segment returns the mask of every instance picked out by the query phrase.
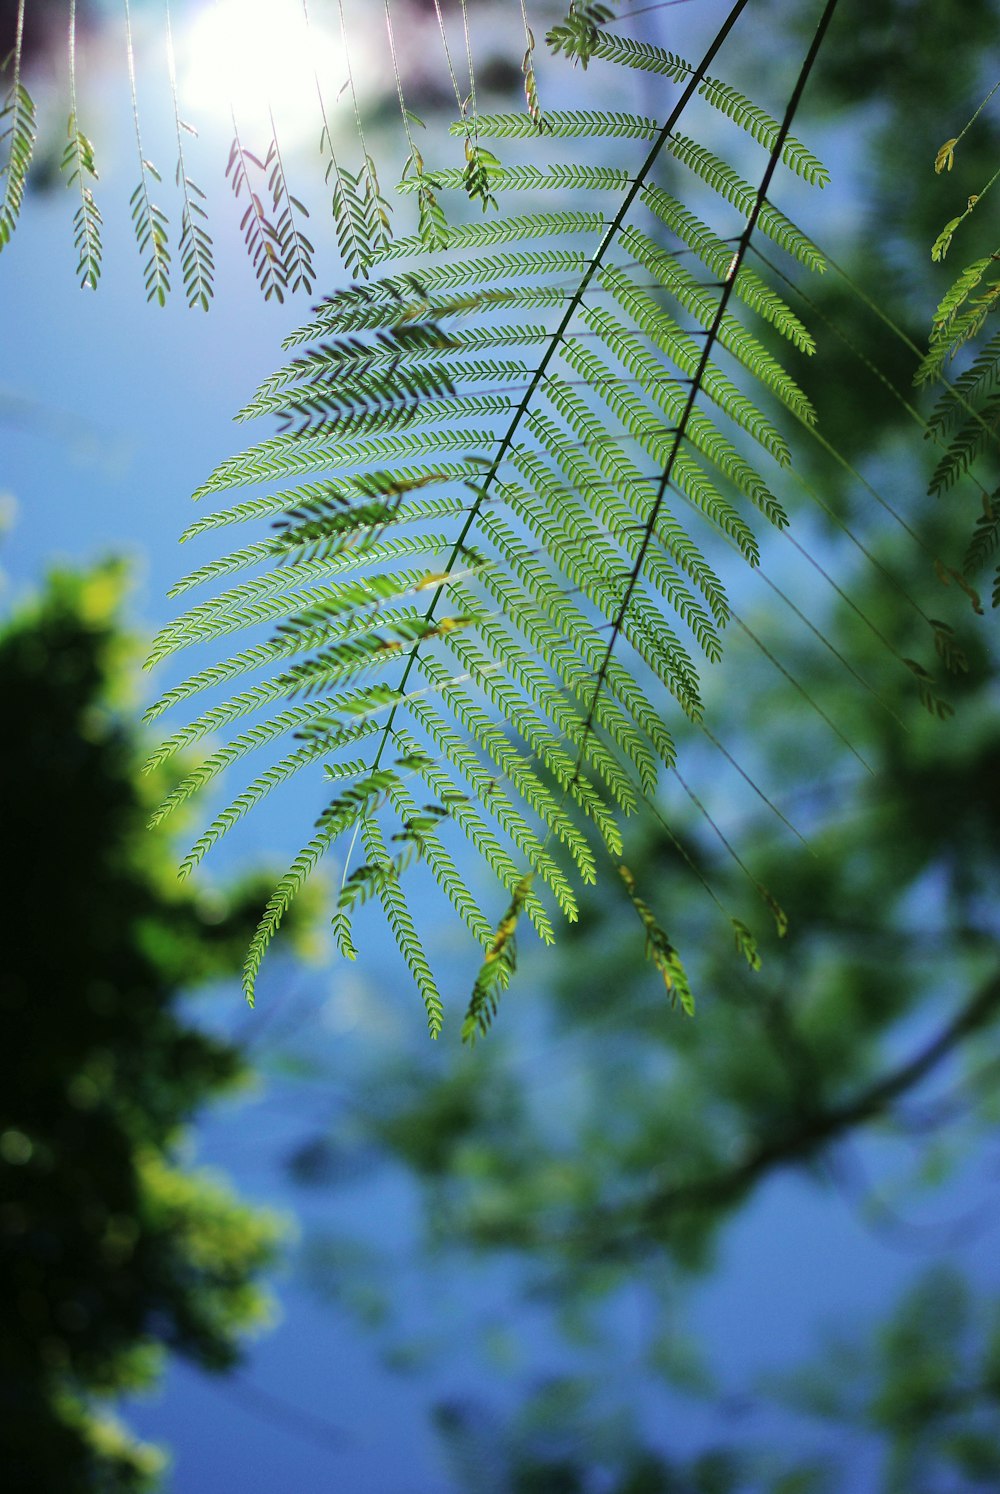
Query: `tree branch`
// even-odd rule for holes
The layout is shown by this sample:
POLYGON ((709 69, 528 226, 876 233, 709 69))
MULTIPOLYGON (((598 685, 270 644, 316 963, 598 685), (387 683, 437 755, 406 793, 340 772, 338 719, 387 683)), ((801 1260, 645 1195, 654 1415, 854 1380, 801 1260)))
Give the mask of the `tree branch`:
POLYGON ((1000 969, 959 1010, 931 1041, 905 1062, 883 1074, 844 1103, 800 1112, 792 1128, 761 1142, 729 1168, 694 1179, 654 1189, 642 1200, 593 1212, 585 1222, 558 1233, 546 1233, 526 1221, 520 1230, 506 1226, 490 1233, 490 1244, 504 1243, 523 1249, 569 1246, 587 1254, 599 1252, 603 1258, 652 1249, 676 1215, 727 1207, 739 1201, 766 1174, 808 1159, 845 1134, 885 1114, 897 1100, 911 1091, 959 1046, 1000 1012, 1000 969))
POLYGON ((1000 1006, 1000 970, 962 1006, 947 1025, 928 1044, 908 1060, 880 1077, 841 1105, 813 1110, 796 1129, 761 1143, 729 1170, 654 1192, 635 1208, 634 1228, 654 1231, 677 1210, 730 1204, 750 1189, 764 1174, 809 1157, 844 1134, 886 1113, 894 1102, 915 1087, 976 1030, 987 1023, 1000 1006))

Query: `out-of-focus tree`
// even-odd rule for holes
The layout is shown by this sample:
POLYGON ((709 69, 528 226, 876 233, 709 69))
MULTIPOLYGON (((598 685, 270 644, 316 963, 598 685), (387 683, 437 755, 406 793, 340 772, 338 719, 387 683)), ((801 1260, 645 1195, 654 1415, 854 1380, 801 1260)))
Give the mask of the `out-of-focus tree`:
MULTIPOLYGON (((802 846, 766 815, 740 826, 740 854, 763 884, 774 887, 790 918, 784 950, 765 946, 763 970, 736 970, 712 900, 689 874, 692 861, 723 903, 750 919, 754 893, 697 815, 673 805, 629 856, 638 878, 697 935, 690 967, 700 1009, 693 1021, 671 1010, 656 975, 629 946, 629 903, 588 906, 545 1015, 512 1022, 466 1060, 442 1059, 435 1072, 423 1054, 358 1079, 358 1100, 295 1157, 299 1176, 321 1179, 330 1164, 349 1178, 351 1152, 409 1169, 422 1204, 431 1296, 476 1261, 520 1258, 520 1279, 537 1312, 544 1303, 580 1365, 572 1415, 546 1419, 556 1402, 524 1384, 528 1410, 511 1421, 482 1406, 446 1406, 441 1426, 459 1465, 496 1468, 496 1491, 639 1494, 817 1494, 852 1487, 853 1465, 758 1447, 736 1427, 709 1458, 678 1462, 619 1419, 603 1452, 578 1437, 643 1385, 670 1385, 722 1403, 728 1392, 681 1342, 675 1310, 677 1283, 712 1266, 717 1242, 774 1176, 792 1170, 817 1188, 840 1193, 880 1231, 948 1254, 957 1232, 925 1223, 943 1212, 989 1223, 990 1198, 968 1194, 996 1126, 1000 977, 996 890, 1000 876, 1000 738, 996 723, 996 678, 973 647, 953 721, 916 718, 895 695, 861 713, 851 685, 827 683, 825 701, 874 771, 835 769, 835 737, 784 682, 745 660, 750 732, 769 724, 765 784, 809 844, 802 846), (622 1314, 633 1328, 622 1386, 612 1376, 622 1314), (645 1323, 638 1348, 633 1334, 637 1301, 645 1323), (877 1173, 867 1178, 876 1141, 877 1173)), ((968 1288, 936 1278, 906 1298, 884 1328, 802 1375, 794 1410, 824 1412, 866 1445, 883 1494, 995 1488, 1000 1403, 993 1307, 971 1309, 968 1288)), ((368 1262, 317 1238, 310 1249, 316 1282, 344 1303, 384 1292, 383 1321, 396 1324, 391 1250, 368 1262)), ((892 610, 858 579, 851 598, 877 629, 892 637, 892 610)), ((856 616, 831 626, 830 641, 864 660, 863 625, 856 616)), ((714 730, 735 749, 741 726, 721 702, 714 730)), ((915 574, 892 545, 879 556, 906 588, 915 574)), ((816 662, 801 656, 797 677, 816 680, 816 662)), ((777 650, 762 616, 749 622, 777 650)), ((484 1346, 498 1325, 483 1311, 484 1346)))
POLYGON ((6 877, 4 950, 0 989, 0 1438, 3 1487, 15 1494, 131 1494, 157 1487, 164 1458, 158 1449, 139 1443, 105 1411, 110 1399, 154 1383, 167 1350, 219 1372, 235 1364, 243 1335, 266 1322, 269 1303, 259 1278, 274 1256, 281 1230, 275 1217, 241 1203, 219 1180, 179 1165, 181 1130, 208 1100, 237 1086, 246 1073, 238 1051, 195 1027, 181 1007, 181 992, 231 975, 254 917, 255 889, 245 885, 212 895, 180 888, 165 837, 146 831, 152 786, 138 776, 137 743, 122 708, 127 645, 118 617, 124 572, 110 563, 85 575, 55 574, 41 599, 8 619, 0 636, 0 685, 6 718, 0 749, 6 877))
MULTIPOLYGON (((880 1487, 887 1494, 988 1494, 1000 1485, 1000 1302, 978 1302, 957 1274, 940 1270, 926 1274, 907 1294, 885 1324, 866 1341, 843 1336, 827 1345, 817 1365, 800 1371, 785 1396, 792 1408, 829 1425, 842 1437, 884 1445, 886 1456, 880 1487)), ((478 1494, 666 1494, 836 1494, 860 1483, 836 1457, 796 1455, 785 1446, 750 1447, 731 1437, 688 1459, 676 1459, 646 1445, 634 1418, 624 1412, 595 1418, 593 1386, 570 1378, 543 1384, 514 1419, 506 1424, 475 1403, 455 1401, 439 1407, 436 1420, 458 1486, 478 1494)))
MULTIPOLYGON (((724 904, 750 920, 755 891, 680 794, 629 855, 638 879, 696 935, 691 970, 699 1005, 694 1021, 672 1011, 656 974, 629 945, 629 903, 589 905, 544 1014, 511 1003, 509 1024, 462 1062, 443 1054, 434 1070, 424 1053, 358 1077, 358 1098, 294 1158, 300 1177, 351 1176, 351 1154, 410 1170, 424 1218, 429 1297, 480 1263, 513 1260, 533 1314, 545 1310, 577 1371, 557 1395, 537 1385, 531 1366, 521 1363, 522 1414, 470 1403, 445 1405, 439 1421, 458 1487, 508 1494, 605 1494, 830 1494, 856 1486, 858 1456, 880 1494, 982 1494, 996 1487, 1000 1412, 995 1306, 974 1303, 971 1288, 939 1275, 912 1289, 883 1326, 851 1337, 797 1377, 795 1396, 779 1396, 796 1425, 795 1448, 821 1443, 816 1456, 754 1438, 752 1427, 724 1422, 729 1387, 679 1329, 676 1301, 684 1280, 713 1266, 716 1245, 775 1176, 791 1170, 868 1217, 871 1227, 931 1253, 953 1253, 965 1231, 926 1222, 957 1213, 981 1228, 990 1221, 990 1197, 970 1194, 997 1122, 1000 927, 995 892, 1000 876, 1000 754, 994 669, 971 643, 954 719, 935 723, 886 690, 863 640, 869 625, 894 638, 893 609, 858 570, 851 577, 854 606, 830 624, 830 642, 853 658, 884 700, 861 709, 855 681, 824 683, 828 711, 874 770, 844 769, 834 733, 765 661, 744 660, 748 714, 717 700, 713 729, 739 756, 744 728, 769 744, 758 778, 807 840, 803 846, 765 809, 739 824, 741 858, 780 897, 790 920, 784 948, 764 947, 763 969, 735 971, 722 919, 689 867, 693 862, 724 904), (694 1459, 678 1457, 625 1412, 659 1384, 724 1408, 717 1446, 694 1459), (840 1464, 823 1429, 797 1419, 805 1412, 839 1426, 840 1464), (636 1344, 636 1310, 646 1323, 636 1344)), ((352 1258, 343 1241, 313 1240, 310 1253, 317 1286, 369 1312, 379 1291, 386 1343, 406 1363, 393 1339, 406 1315, 392 1293, 394 1253, 352 1258)), ((749 625, 811 685, 825 669, 761 618, 748 614, 749 625)), ((891 542, 877 556, 906 591, 915 585, 921 564, 891 542)), ((486 1353, 499 1328, 487 1292, 479 1323, 486 1353)), ((926 513, 927 532, 940 543, 961 519, 926 513)), ((451 1352, 448 1334, 429 1334, 429 1356, 451 1352)), ((701 774, 716 771, 706 748, 701 774)))
MULTIPOLYGON (((589 1338, 596 1372, 565 1415, 536 1404, 527 1423, 455 1404, 441 1422, 458 1465, 496 1468, 496 1490, 696 1494, 853 1488, 851 1470, 819 1457, 795 1466, 786 1449, 750 1454, 736 1432, 706 1460, 676 1463, 621 1425, 605 1461, 580 1449, 616 1391, 625 1403, 636 1379, 614 1385, 616 1302, 645 1305, 638 1377, 722 1393, 685 1359, 661 1284, 709 1267, 718 1240, 769 1180, 791 1169, 869 1214, 874 1227, 909 1235, 905 1214, 939 1199, 981 1153, 997 1120, 996 1035, 1000 1012, 1000 813, 996 670, 967 594, 934 560, 957 565, 979 497, 975 485, 928 500, 911 385, 925 309, 936 300, 928 248, 942 216, 932 158, 952 119, 962 119, 990 6, 973 6, 930 111, 917 109, 949 25, 946 6, 884 5, 832 36, 822 102, 840 112, 859 101, 859 79, 912 23, 913 67, 894 67, 872 130, 839 112, 838 129, 869 150, 853 212, 855 256, 831 245, 850 277, 880 281, 877 303, 860 299, 834 271, 809 296, 829 320, 812 395, 848 464, 833 465, 820 443, 798 470, 817 506, 805 539, 817 561, 807 584, 775 540, 761 569, 801 610, 781 609, 764 589, 736 598, 736 610, 763 650, 731 637, 731 688, 710 690, 705 720, 772 802, 756 800, 707 737, 686 739, 684 781, 674 780, 625 858, 666 928, 683 928, 699 1013, 692 1021, 671 1010, 658 976, 627 936, 636 914, 626 896, 591 901, 566 947, 562 978, 545 1011, 510 1001, 503 1027, 467 1061, 400 1058, 389 1080, 360 1079, 358 1102, 294 1159, 303 1178, 346 1166, 353 1151, 408 1167, 422 1199, 429 1258, 440 1283, 471 1259, 520 1259, 533 1304, 550 1303, 555 1325, 589 1338), (886 652, 909 658, 929 616, 949 620, 938 647, 954 649, 953 720, 918 713, 886 665, 886 652), (758 923, 760 887, 771 889, 789 917, 784 946, 762 940, 763 969, 734 969, 727 914, 758 923), (843 528, 859 511, 886 500, 883 531, 859 547, 843 528), (878 1140, 878 1182, 869 1186, 859 1166, 878 1140), (911 334, 913 346, 890 333, 882 312, 911 334), (687 792, 716 807, 710 823, 687 792)), ((885 1328, 855 1347, 849 1395, 814 1394, 870 1443, 882 1491, 996 1488, 987 1443, 1000 1427, 995 1334, 968 1332, 970 1291, 936 1275, 904 1297, 885 1328)), ((351 1289, 323 1263, 350 1261, 344 1241, 313 1244, 316 1279, 344 1299, 351 1289)), ((388 1255, 371 1264, 361 1302, 390 1278, 388 1255)), ((987 489, 997 482, 995 459, 975 471, 987 489)), ((945 1233, 925 1227, 921 1240, 932 1251, 945 1233)))

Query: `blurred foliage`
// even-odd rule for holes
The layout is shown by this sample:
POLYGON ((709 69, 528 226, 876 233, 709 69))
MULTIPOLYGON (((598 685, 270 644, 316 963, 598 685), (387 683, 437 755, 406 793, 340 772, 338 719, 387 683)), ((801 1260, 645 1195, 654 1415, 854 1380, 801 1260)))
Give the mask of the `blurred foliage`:
POLYGON ((635 1419, 626 1413, 595 1420, 593 1409, 595 1387, 568 1378, 545 1384, 511 1422, 505 1426, 473 1403, 449 1402, 438 1407, 436 1421, 457 1486, 480 1494, 835 1494, 822 1466, 806 1461, 792 1467, 790 1460, 772 1455, 747 1456, 720 1444, 686 1460, 674 1459, 645 1446, 635 1419))
POLYGON ((110 563, 85 575, 55 574, 39 601, 17 613, 0 632, 0 686, 7 722, 0 746, 6 886, 4 960, 0 985, 0 1312, 0 1436, 3 1488, 13 1494, 134 1494, 157 1487, 164 1460, 159 1450, 138 1443, 105 1411, 109 1398, 142 1390, 156 1380, 165 1348, 210 1369, 223 1371, 237 1360, 241 1336, 268 1320, 268 1300, 257 1279, 274 1257, 281 1230, 276 1218, 243 1204, 216 1178, 178 1165, 182 1128, 211 1097, 229 1091, 246 1077, 238 1051, 195 1027, 180 1009, 181 990, 231 976, 255 919, 260 889, 246 884, 212 896, 179 887, 168 840, 144 825, 157 788, 139 778, 136 740, 121 709, 128 650, 118 617, 125 573, 110 563))
MULTIPOLYGON (((548 1004, 510 1002, 507 1024, 472 1056, 374 1052, 349 1104, 296 1154, 300 1181, 350 1178, 350 1154, 409 1173, 424 1224, 429 1297, 476 1264, 516 1271, 525 1301, 593 1373, 545 1383, 513 1353, 522 1413, 500 1413, 461 1399, 442 1405, 439 1422, 457 1488, 502 1494, 826 1494, 862 1487, 888 1494, 963 1494, 1000 1488, 996 1312, 957 1277, 935 1272, 903 1294, 884 1326, 859 1325, 787 1388, 768 1386, 796 1414, 834 1418, 838 1439, 808 1457, 726 1421, 726 1396, 685 1340, 671 1284, 712 1265, 717 1241, 771 1178, 789 1170, 816 1188, 835 1189, 877 1229, 907 1237, 906 1211, 943 1197, 996 1128, 1000 1001, 1000 739, 996 659, 967 592, 953 582, 979 503, 973 482, 942 500, 924 498, 933 453, 916 438, 912 379, 940 285, 929 249, 959 187, 934 176, 935 151, 979 103, 983 49, 996 36, 996 4, 919 6, 891 0, 837 17, 816 99, 858 174, 849 243, 829 246, 869 301, 833 272, 810 294, 829 322, 816 369, 801 370, 828 436, 857 470, 832 463, 821 448, 797 469, 823 500, 800 513, 798 537, 820 562, 809 572, 774 540, 762 567, 814 621, 820 640, 761 589, 735 601, 766 653, 730 638, 730 693, 717 685, 705 714, 712 731, 803 838, 750 794, 707 739, 686 741, 685 785, 677 780, 625 855, 642 895, 667 928, 682 926, 699 1013, 693 1022, 668 1009, 659 980, 634 943, 634 911, 624 896, 591 902, 564 948, 563 974, 548 1004), (693 1460, 668 1456, 669 1426, 650 1447, 649 1422, 629 1413, 653 1387, 696 1396, 723 1416, 716 1446, 693 1460), (757 928, 769 918, 758 889, 772 893, 789 916, 787 940, 761 938, 762 971, 734 966, 729 914, 757 928), (886 659, 886 645, 897 663, 937 651, 953 720, 934 719, 915 708, 912 680, 886 659), (893 509, 859 546, 845 533, 885 498, 893 509), (859 1147, 878 1144, 878 1188, 856 1166, 859 1147), (639 1300, 643 1327, 624 1352, 616 1336, 639 1300), (712 803, 716 827, 698 813, 685 788, 712 803), (896 318, 911 346, 889 331, 881 312, 896 318)), ((407 1316, 392 1295, 394 1255, 316 1238, 309 1253, 317 1286, 347 1305, 380 1287, 379 1316, 388 1340, 407 1316)), ((966 160, 974 190, 997 136, 986 118, 966 160)), ((762 45, 787 23, 791 8, 775 0, 762 45)), ((944 1231, 922 1230, 924 1249, 948 1248, 944 1231)), ((422 1364, 451 1348, 445 1336, 425 1347, 422 1364)), ((758 64, 751 46, 741 56, 745 82, 758 64)), ((531 985, 530 953, 519 984, 531 985)))
MULTIPOLYGON (((1000 112, 986 110, 963 142, 953 172, 935 177, 935 157, 943 142, 961 129, 996 77, 995 49, 998 15, 995 0, 968 0, 959 14, 949 0, 927 0, 916 7, 905 0, 880 0, 872 5, 840 7, 809 90, 810 137, 822 155, 826 128, 830 159, 839 159, 834 186, 850 196, 841 212, 833 215, 820 203, 819 241, 861 289, 861 297, 834 270, 809 292, 827 327, 817 329, 819 380, 815 389, 820 429, 833 446, 853 460, 876 447, 889 422, 913 445, 921 436, 901 410, 900 397, 912 400, 913 350, 926 348, 933 307, 954 276, 955 267, 931 263, 931 247, 943 225, 993 173, 1000 148, 1000 112), (907 349, 880 317, 871 315, 863 297, 896 323, 913 344, 907 349), (860 351, 888 382, 862 370, 852 349, 860 351), (857 150, 843 149, 845 131, 860 142, 857 150)), ((996 249, 996 221, 991 200, 963 226, 962 262, 996 249)), ((814 22, 808 7, 768 0, 769 19, 761 19, 762 34, 808 35, 814 22)), ((734 62, 734 81, 748 83, 760 70, 759 54, 750 46, 734 62)), ((808 382, 811 375, 801 358, 790 369, 808 382)), ((850 485, 850 478, 828 473, 827 483, 850 485)))
MULTIPOLYGON (((1000 1487, 1000 1300, 985 1305, 974 1300, 961 1277, 945 1268, 923 1275, 872 1339, 861 1343, 843 1335, 825 1345, 821 1359, 772 1391, 793 1411, 828 1424, 856 1444, 887 1447, 878 1487, 886 1494, 987 1494, 1000 1487)), ((438 1407, 436 1421, 458 1486, 480 1494, 841 1494, 862 1484, 836 1456, 802 1457, 783 1447, 760 1451, 720 1436, 718 1444, 686 1460, 676 1460, 646 1446, 636 1418, 626 1412, 594 1417, 602 1387, 571 1379, 555 1379, 541 1386, 515 1417, 505 1424, 472 1402, 452 1401, 438 1407)))
POLYGON ((968 1494, 1000 1488, 1000 1300, 985 1302, 976 1299, 958 1272, 941 1266, 925 1274, 904 1295, 897 1309, 869 1340, 860 1343, 842 1334, 826 1343, 815 1366, 799 1372, 794 1382, 776 1388, 792 1406, 836 1424, 853 1426, 888 1443, 882 1486, 887 1494, 934 1494, 945 1488, 952 1494, 968 1494))

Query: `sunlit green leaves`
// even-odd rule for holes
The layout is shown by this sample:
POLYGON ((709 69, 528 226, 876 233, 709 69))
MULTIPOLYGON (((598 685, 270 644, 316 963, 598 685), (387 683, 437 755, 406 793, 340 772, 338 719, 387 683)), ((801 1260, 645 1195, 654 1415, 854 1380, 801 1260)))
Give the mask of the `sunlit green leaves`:
MULTIPOLYGON (((788 463, 788 448, 761 396, 811 424, 809 401, 754 328, 726 310, 730 290, 804 352, 814 345, 803 323, 760 275, 731 264, 733 249, 692 210, 649 182, 656 125, 624 114, 553 113, 548 136, 635 138, 638 162, 501 166, 476 136, 538 133, 532 116, 466 116, 462 100, 466 167, 431 173, 414 145, 401 184, 418 199, 418 233, 389 242, 361 227, 359 195, 340 228, 360 269, 368 258, 394 262, 392 273, 329 295, 285 345, 300 350, 260 386, 239 417, 276 416, 280 430, 216 468, 197 495, 303 477, 299 485, 244 498, 189 527, 190 540, 236 523, 271 521, 271 531, 193 569, 176 594, 263 566, 262 571, 189 608, 154 641, 153 660, 248 629, 271 631, 168 691, 154 713, 233 681, 240 688, 171 736, 170 752, 256 713, 258 718, 186 775, 169 808, 248 754, 293 739, 210 823, 189 853, 189 866, 261 799, 302 769, 321 769, 337 791, 267 908, 247 961, 246 992, 252 998, 261 958, 297 888, 336 839, 348 848, 333 928, 345 955, 355 952, 350 920, 366 903, 379 900, 425 1003, 430 1031, 439 1031, 442 1003, 410 907, 409 886, 429 873, 485 953, 462 1034, 484 1032, 513 967, 514 929, 522 912, 546 941, 557 918, 576 918, 579 888, 616 874, 624 844, 622 827, 676 761, 670 712, 702 721, 698 655, 717 662, 731 605, 706 549, 706 535, 722 535, 756 566, 755 510, 780 527, 787 522, 766 468, 788 463), (610 210, 533 204, 446 228, 436 193, 452 190, 492 208, 494 192, 607 193, 610 210), (496 930, 454 850, 464 839, 509 903, 496 930), (694 250, 717 280, 707 285, 649 231, 649 214, 694 250), (724 371, 715 344, 737 369, 724 371)), ((738 218, 760 211, 761 227, 811 269, 823 263, 808 239, 719 158, 681 136, 662 137, 659 149, 677 154, 738 218)), ((267 293, 286 287, 285 245, 245 171, 271 172, 270 202, 278 208, 279 157, 251 158, 236 142, 229 163, 235 189, 250 196, 244 221, 267 293)), ((645 902, 625 879, 654 961, 672 998, 692 1006, 682 961, 645 902)), ((774 122, 730 100, 722 112, 776 152, 774 122)), ((575 13, 584 51, 595 8, 575 13)), ((738 946, 753 964, 752 933, 738 946)))
POLYGON ((315 276, 312 258, 315 249, 300 226, 300 219, 308 216, 307 208, 289 191, 277 138, 274 134, 263 159, 246 148, 237 132, 231 146, 226 173, 237 201, 245 193, 247 203, 240 224, 249 257, 265 300, 273 298, 282 302, 286 293, 300 289, 311 291, 315 276), (261 178, 260 189, 253 183, 252 170, 261 178), (270 199, 270 207, 266 207, 260 191, 266 191, 270 199))
POLYGON ((517 957, 516 942, 516 928, 531 886, 532 875, 528 874, 517 884, 510 906, 498 926, 477 976, 462 1027, 462 1041, 474 1042, 476 1035, 486 1033, 496 1013, 500 994, 507 985, 516 968, 517 957))
POLYGON ((70 114, 67 128, 68 140, 60 162, 60 168, 66 177, 67 186, 76 186, 80 199, 74 215, 74 245, 78 253, 77 272, 81 288, 96 289, 101 273, 103 253, 101 233, 103 221, 90 184, 98 179, 93 146, 88 138, 79 128, 75 114, 70 114))
POLYGON ((359 171, 352 173, 333 155, 328 128, 324 126, 320 150, 329 154, 325 180, 333 187, 332 210, 341 257, 348 273, 366 275, 377 253, 385 247, 390 233, 389 207, 381 193, 374 163, 367 155, 359 171))
POLYGON ((197 185, 183 173, 183 160, 178 162, 178 182, 183 192, 183 204, 179 250, 185 293, 190 307, 199 307, 206 312, 214 293, 214 280, 215 268, 212 239, 206 227, 207 215, 202 205, 205 195, 197 185))
POLYGON ((18 81, 8 90, 3 107, 0 111, 0 147, 6 150, 6 158, 0 166, 0 180, 3 184, 3 194, 0 200, 0 251, 8 243, 14 231, 22 207, 27 177, 36 138, 35 104, 23 83, 18 81))
POLYGON ((160 306, 165 305, 170 289, 170 253, 168 245, 168 224, 166 214, 151 198, 149 183, 150 179, 159 184, 162 180, 154 165, 148 159, 143 159, 141 178, 130 198, 130 210, 137 244, 143 259, 144 284, 148 301, 157 301, 160 306))
POLYGON ((618 870, 628 896, 645 932, 647 958, 655 965, 661 976, 672 1003, 679 1002, 685 1014, 694 1015, 694 999, 683 963, 668 936, 658 923, 649 907, 639 894, 634 878, 628 867, 622 864, 618 870))

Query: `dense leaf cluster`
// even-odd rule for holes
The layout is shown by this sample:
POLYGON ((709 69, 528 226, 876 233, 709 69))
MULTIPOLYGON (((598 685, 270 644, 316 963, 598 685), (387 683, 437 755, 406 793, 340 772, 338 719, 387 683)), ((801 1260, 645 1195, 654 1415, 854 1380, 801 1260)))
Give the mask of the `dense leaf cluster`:
POLYGON ((234 1048, 193 1026, 179 1011, 179 990, 229 974, 248 928, 251 888, 212 898, 178 893, 165 843, 145 829, 149 790, 136 775, 135 741, 120 719, 123 641, 115 623, 122 576, 110 566, 85 577, 56 576, 43 599, 8 622, 0 635, 0 687, 11 714, 0 751, 5 794, 4 853, 10 870, 4 902, 8 930, 0 986, 0 1320, 0 1441, 4 1488, 18 1494, 47 1489, 69 1494, 151 1488, 163 1461, 155 1449, 140 1446, 103 1409, 111 1397, 143 1388, 155 1378, 164 1346, 215 1370, 235 1362, 241 1335, 263 1319, 267 1304, 256 1279, 275 1254, 276 1221, 238 1202, 219 1182, 180 1167, 175 1152, 182 1128, 206 1100, 240 1080, 242 1063, 234 1048), (37 853, 45 843, 59 849, 57 863, 37 853))
MULTIPOLYGON (((387 244, 376 257, 416 265, 325 298, 288 347, 312 343, 264 383, 240 416, 278 414, 281 430, 217 468, 197 496, 316 472, 318 479, 218 511, 188 534, 272 516, 278 530, 190 573, 177 591, 269 562, 269 569, 191 607, 154 641, 152 660, 269 623, 273 635, 170 690, 151 714, 273 662, 279 672, 208 710, 166 742, 164 754, 270 705, 277 713, 243 731, 187 777, 166 808, 248 753, 289 735, 299 743, 224 809, 194 847, 189 866, 264 794, 307 764, 322 763, 339 788, 271 900, 248 955, 244 985, 251 1000, 262 955, 292 898, 328 847, 355 831, 373 851, 362 868, 349 867, 334 922, 345 953, 353 952, 347 920, 364 872, 384 905, 437 1034, 442 1003, 399 881, 412 856, 385 861, 385 838, 413 845, 411 804, 426 796, 439 821, 420 835, 420 855, 485 952, 496 949, 495 924, 456 867, 453 825, 484 858, 514 908, 551 941, 554 912, 575 920, 579 887, 614 874, 623 849, 619 818, 632 814, 675 760, 671 712, 702 722, 698 655, 716 662, 732 609, 708 548, 719 535, 755 567, 761 555, 752 512, 779 528, 788 522, 773 485, 791 455, 771 406, 811 426, 811 404, 760 333, 729 308, 740 303, 803 353, 814 344, 801 318, 745 257, 754 230, 808 270, 823 269, 821 253, 767 198, 771 176, 781 162, 816 186, 828 180, 820 163, 781 124, 706 71, 742 6, 737 6, 697 68, 656 47, 597 37, 587 57, 672 78, 681 91, 665 123, 587 109, 544 114, 546 142, 610 136, 638 141, 635 165, 482 166, 504 211, 448 230, 448 257, 434 255, 437 229, 387 244), (756 185, 676 126, 696 93, 765 150, 756 185), (668 154, 733 217, 729 239, 653 181, 654 167, 668 154), (511 193, 558 193, 554 207, 508 207, 511 193), (607 209, 561 205, 579 191, 607 196, 607 209)), ((531 115, 478 115, 474 139, 539 136, 531 115)), ((465 172, 434 174, 435 189, 469 191, 465 172)), ((649 948, 667 950, 683 986, 682 966, 666 933, 657 930, 649 948)), ((490 1009, 477 982, 466 1032, 490 1009)), ((510 961, 491 959, 491 990, 510 977, 510 961)), ((639 896, 648 935, 655 916, 639 896)), ((741 924, 750 962, 754 939, 741 924)), ((420 194, 418 172, 403 185, 420 194)))

